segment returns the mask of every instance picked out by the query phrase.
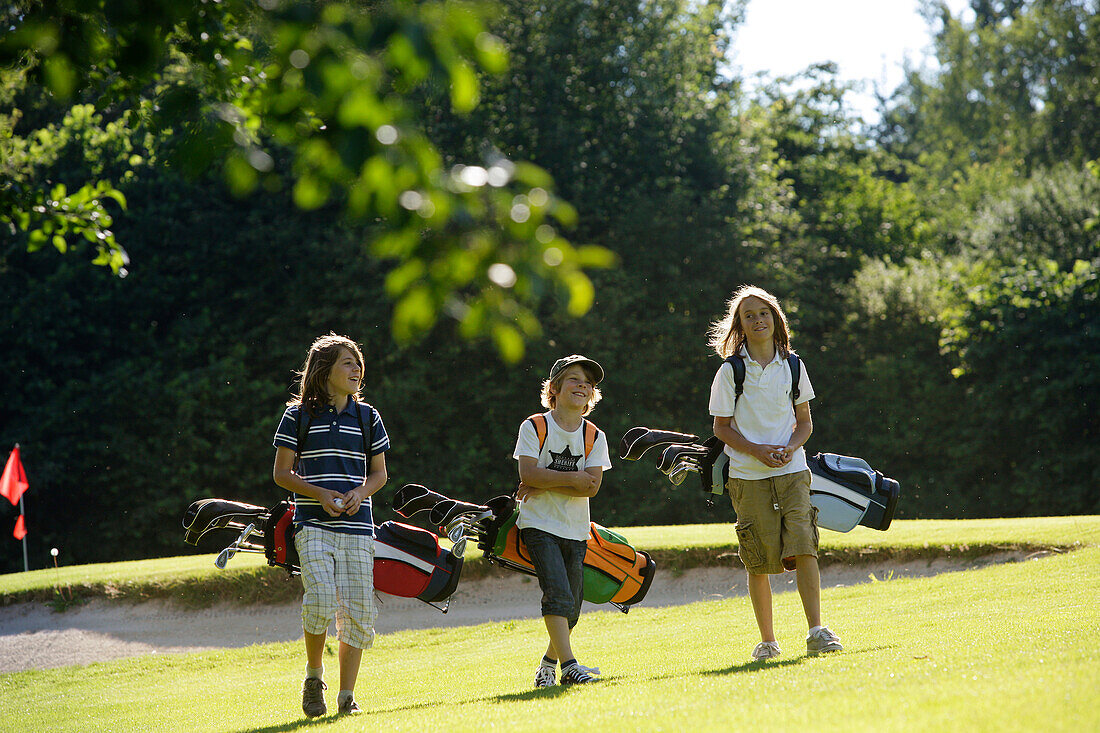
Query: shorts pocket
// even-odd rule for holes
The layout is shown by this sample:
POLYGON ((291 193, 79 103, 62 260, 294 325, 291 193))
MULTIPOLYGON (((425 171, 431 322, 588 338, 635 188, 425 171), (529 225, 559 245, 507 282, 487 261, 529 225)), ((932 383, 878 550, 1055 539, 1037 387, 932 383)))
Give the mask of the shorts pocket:
POLYGON ((753 522, 739 523, 735 526, 739 549, 738 553, 745 567, 750 571, 758 570, 764 566, 766 562, 753 522))

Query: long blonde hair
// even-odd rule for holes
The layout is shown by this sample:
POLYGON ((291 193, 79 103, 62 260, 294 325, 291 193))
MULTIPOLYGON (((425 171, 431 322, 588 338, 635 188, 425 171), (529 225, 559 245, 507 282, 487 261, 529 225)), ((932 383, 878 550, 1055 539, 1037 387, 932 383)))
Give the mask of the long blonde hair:
POLYGON ((727 304, 727 310, 724 317, 712 323, 708 333, 708 345, 715 350, 718 355, 724 358, 739 352, 746 342, 746 337, 740 315, 739 309, 744 300, 749 297, 756 297, 765 303, 772 312, 774 323, 774 343, 781 357, 786 358, 791 353, 789 328, 787 318, 776 297, 759 287, 750 285, 744 285, 736 290, 727 304))
MULTIPOLYGON (((361 379, 364 372, 364 358, 358 345, 349 338, 331 332, 327 335, 319 337, 312 344, 301 370, 296 372, 299 378, 299 390, 287 405, 300 405, 314 417, 330 402, 331 396, 328 391, 327 384, 332 369, 339 358, 341 349, 347 349, 356 359, 360 368, 361 379)), ((356 401, 360 398, 358 391, 349 398, 356 401)))

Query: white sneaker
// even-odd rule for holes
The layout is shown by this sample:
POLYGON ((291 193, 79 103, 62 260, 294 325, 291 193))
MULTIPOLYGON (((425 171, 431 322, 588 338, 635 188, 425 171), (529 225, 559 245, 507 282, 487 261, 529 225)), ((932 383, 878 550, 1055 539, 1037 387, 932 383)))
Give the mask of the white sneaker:
POLYGON ((540 664, 536 672, 534 684, 536 688, 556 686, 556 667, 540 664))
POLYGON ((843 649, 838 636, 826 627, 821 627, 807 637, 807 655, 815 655, 823 653, 840 651, 843 649))
POLYGON ((776 641, 763 641, 758 643, 752 652, 752 659, 755 661, 762 661, 774 658, 779 657, 781 653, 780 647, 776 641))

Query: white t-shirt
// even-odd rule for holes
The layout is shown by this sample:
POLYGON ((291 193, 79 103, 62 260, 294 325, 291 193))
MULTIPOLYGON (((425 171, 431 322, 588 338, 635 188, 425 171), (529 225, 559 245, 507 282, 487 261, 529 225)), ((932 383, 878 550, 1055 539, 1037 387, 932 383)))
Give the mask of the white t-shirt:
MULTIPOLYGON (((549 411, 544 414, 547 420, 547 437, 540 451, 536 429, 529 419, 521 424, 513 457, 518 460, 521 456, 536 457, 538 467, 569 471, 596 466, 602 467, 605 471, 611 468, 605 432, 598 429, 593 447, 587 459, 584 454, 584 423, 574 431, 568 432, 559 427, 549 411)), ((520 503, 517 524, 519 528, 535 528, 563 538, 583 541, 588 538, 590 524, 589 497, 573 497, 550 491, 542 491, 520 503)))
MULTIPOLYGON (((743 391, 735 406, 735 380, 732 366, 724 361, 712 381, 710 401, 710 415, 718 417, 733 417, 733 425, 748 441, 759 444, 786 445, 796 425, 796 419, 791 397, 792 377, 788 364, 777 352, 773 360, 763 367, 749 357, 743 347, 741 353, 746 369, 743 391)), ((724 452, 729 456, 729 476, 756 480, 807 470, 805 451, 800 447, 787 465, 775 468, 767 466, 748 454, 739 452, 727 445, 724 452)), ((815 396, 805 365, 801 363, 798 404, 807 402, 815 396)))

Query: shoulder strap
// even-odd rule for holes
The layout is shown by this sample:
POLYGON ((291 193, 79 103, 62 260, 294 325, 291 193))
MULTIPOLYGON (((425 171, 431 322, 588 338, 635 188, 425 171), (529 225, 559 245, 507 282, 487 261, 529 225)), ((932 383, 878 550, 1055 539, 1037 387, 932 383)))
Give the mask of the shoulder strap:
POLYGON ((792 378, 792 404, 796 404, 800 393, 799 388, 801 369, 801 365, 799 357, 791 352, 787 358, 787 362, 791 372, 792 378))
POLYGON ((527 420, 530 421, 535 429, 538 440, 540 454, 545 443, 547 435, 548 427, 546 416, 542 413, 538 413, 528 417, 527 420))
POLYGON ((598 435, 598 430, 594 424, 587 419, 583 419, 584 429, 584 440, 585 444, 584 449, 584 456, 587 459, 591 452, 598 435))
POLYGON ((369 426, 364 428, 361 410, 361 405, 357 399, 356 404, 356 415, 363 443, 363 447, 365 458, 365 475, 370 474, 370 467, 372 456, 371 451, 373 447, 373 439, 374 409, 370 406, 368 414, 369 426))
MULTIPOLYGON (((546 417, 544 413, 538 413, 527 418, 532 424, 536 431, 540 453, 545 443, 548 430, 548 425, 546 417)), ((586 459, 593 448, 598 434, 598 430, 594 424, 587 419, 583 419, 585 444, 584 449, 584 455, 586 459)))
POLYGON ((735 405, 737 399, 743 392, 746 371, 744 361, 739 354, 732 354, 723 361, 730 364, 733 371, 735 383, 735 405))
POLYGON ((307 409, 304 403, 300 403, 296 427, 295 469, 297 468, 301 454, 304 450, 305 443, 308 436, 309 429, 312 418, 307 409), (304 413, 305 419, 302 418, 304 413))

